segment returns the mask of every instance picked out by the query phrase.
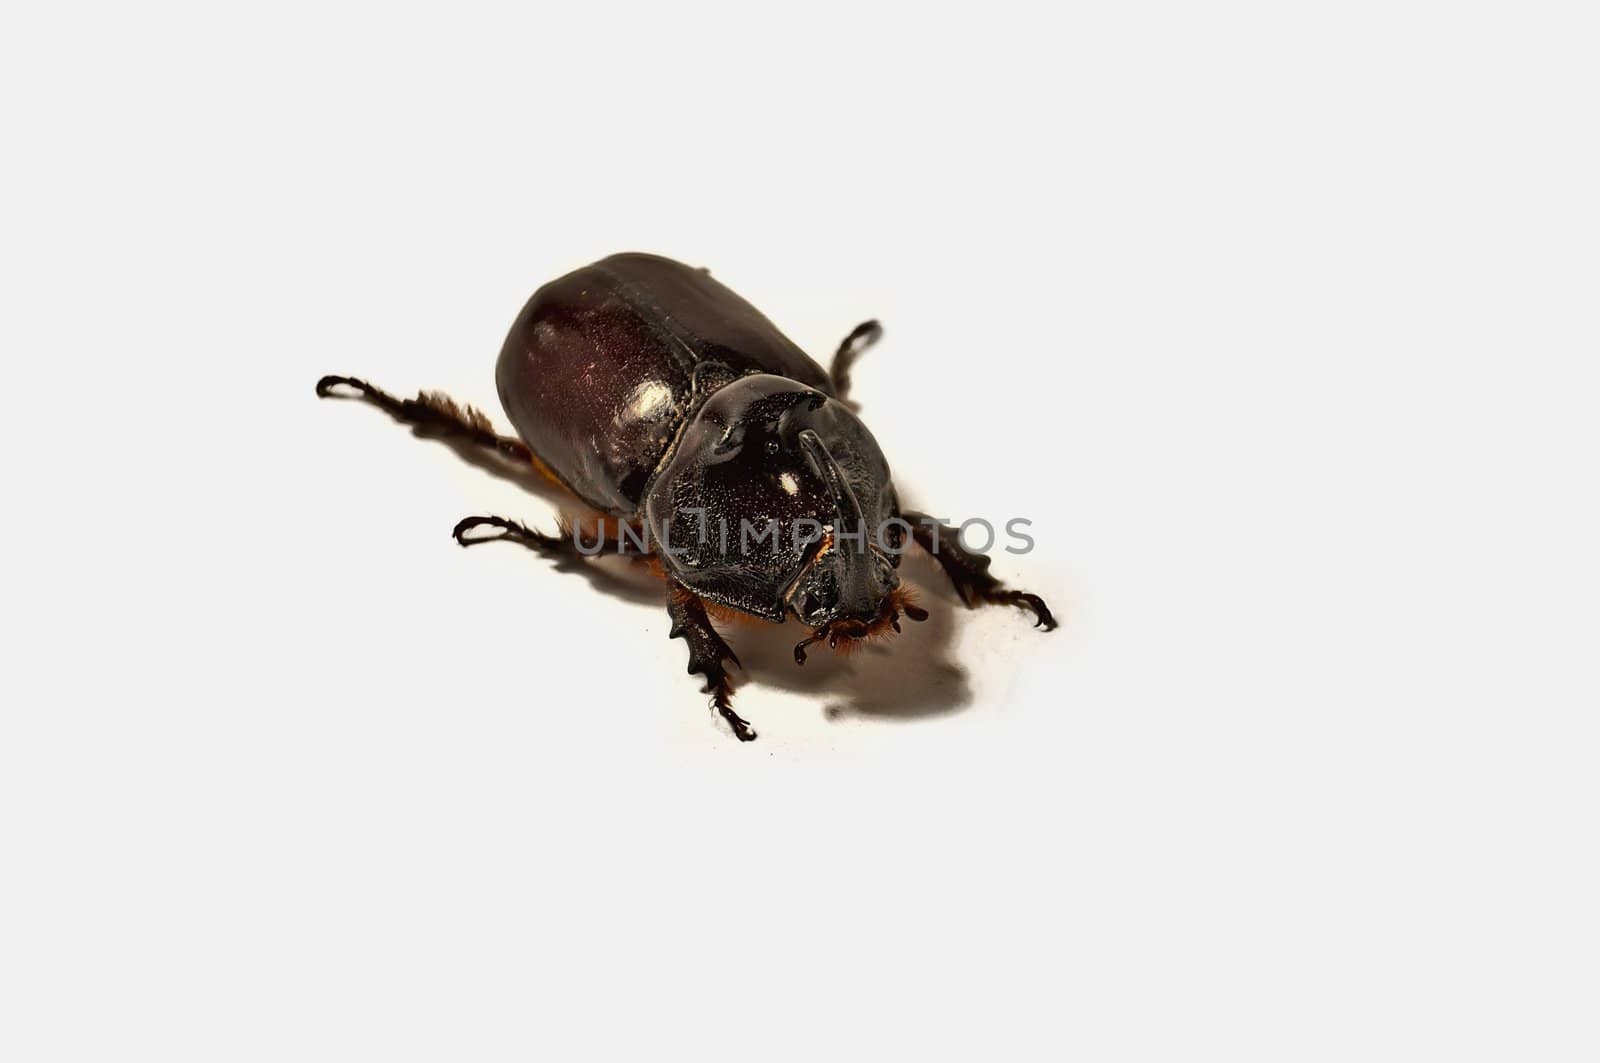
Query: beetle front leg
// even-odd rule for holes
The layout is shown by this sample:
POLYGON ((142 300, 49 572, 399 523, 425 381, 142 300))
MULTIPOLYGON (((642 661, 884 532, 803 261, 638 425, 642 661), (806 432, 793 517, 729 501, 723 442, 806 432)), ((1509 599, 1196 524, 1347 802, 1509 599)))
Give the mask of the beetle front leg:
POLYGON ((736 667, 742 667, 733 651, 711 625, 702 600, 690 590, 675 581, 668 581, 668 610, 672 625, 668 637, 685 639, 689 646, 690 656, 687 672, 704 674, 706 681, 704 691, 713 695, 712 703, 740 741, 752 741, 758 736, 747 722, 735 713, 731 705, 732 687, 724 665, 729 662, 736 667))
POLYGON ((834 356, 828 373, 836 396, 841 401, 846 401, 850 385, 850 370, 856 359, 877 343, 884 332, 879 322, 874 319, 859 324, 840 345, 834 356))
POLYGON ((1038 595, 1009 588, 987 572, 992 560, 986 555, 971 552, 962 547, 958 530, 923 513, 908 511, 901 516, 911 524, 913 539, 934 557, 951 581, 958 595, 969 608, 982 604, 1010 605, 1031 611, 1035 617, 1035 625, 1049 631, 1059 626, 1047 605, 1038 595))
POLYGON ((420 392, 416 398, 402 400, 357 378, 329 375, 317 381, 316 394, 320 397, 356 398, 381 409, 400 422, 412 425, 420 432, 437 436, 463 438, 523 462, 532 462, 532 453, 520 439, 498 435, 492 428, 488 417, 472 406, 458 403, 440 392, 420 392), (355 391, 354 396, 342 396, 332 390, 338 386, 355 391))

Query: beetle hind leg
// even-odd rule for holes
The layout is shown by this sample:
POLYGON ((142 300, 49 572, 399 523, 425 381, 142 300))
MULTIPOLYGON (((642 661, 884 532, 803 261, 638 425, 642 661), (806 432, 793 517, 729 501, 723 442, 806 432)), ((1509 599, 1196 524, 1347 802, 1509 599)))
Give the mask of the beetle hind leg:
POLYGON ((553 535, 531 528, 521 522, 495 516, 470 516, 458 521, 452 530, 452 536, 460 546, 465 547, 496 541, 515 542, 556 561, 583 561, 602 555, 647 556, 640 538, 625 533, 621 525, 616 526, 614 537, 603 519, 593 528, 581 535, 576 531, 574 521, 564 517, 559 522, 559 534, 553 535), (589 542, 589 534, 593 535, 593 542, 589 542), (493 529, 486 533, 479 529, 493 529))
POLYGON ((327 374, 317 382, 316 393, 319 397, 355 398, 380 408, 398 421, 411 425, 421 434, 464 439, 523 462, 533 461, 531 450, 519 439, 500 435, 494 431, 487 416, 472 406, 459 403, 440 392, 419 392, 416 398, 402 400, 358 378, 327 374), (355 395, 340 395, 334 388, 349 388, 355 395))
POLYGON ((878 342, 883 333, 882 325, 875 318, 859 325, 842 341, 834 356, 828 373, 837 399, 847 401, 850 384, 850 370, 857 358, 878 342))
POLYGON ((452 530, 452 537, 463 547, 501 540, 515 542, 554 559, 579 553, 568 536, 552 535, 532 529, 520 522, 493 516, 474 516, 461 519, 452 530), (496 529, 495 533, 474 535, 468 533, 480 528, 496 529))
POLYGON ((691 591, 674 581, 668 585, 668 610, 672 625, 668 636, 683 639, 688 643, 690 654, 687 672, 702 674, 706 680, 704 692, 712 694, 712 704, 741 742, 753 741, 758 735, 732 708, 732 687, 725 665, 729 663, 736 667, 742 667, 736 655, 711 624, 703 602, 691 591))
POLYGON ((1009 605, 1032 612, 1036 625, 1048 632, 1059 625, 1044 600, 1035 594, 1010 588, 988 572, 991 560, 987 555, 970 552, 962 546, 957 529, 919 512, 905 512, 902 517, 912 525, 912 538, 935 559, 951 581, 958 595, 969 608, 984 604, 1009 605))

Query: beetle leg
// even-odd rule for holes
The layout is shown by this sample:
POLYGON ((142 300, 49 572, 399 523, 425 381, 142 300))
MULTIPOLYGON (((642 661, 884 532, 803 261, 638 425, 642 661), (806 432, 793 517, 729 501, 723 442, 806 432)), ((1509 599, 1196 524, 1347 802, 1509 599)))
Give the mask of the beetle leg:
POLYGON ((912 535, 916 542, 934 557, 951 581, 957 593, 969 608, 984 604, 1010 605, 1031 611, 1035 617, 1035 626, 1051 631, 1058 625, 1046 603, 1036 594, 1006 588, 1002 582, 988 573, 991 560, 987 555, 970 552, 962 546, 957 529, 919 512, 907 511, 901 515, 912 527, 912 535))
POLYGON ((619 526, 616 538, 607 538, 604 524, 593 530, 594 542, 574 532, 566 517, 560 521, 560 534, 553 535, 532 529, 520 522, 493 516, 473 516, 461 519, 452 529, 452 535, 462 547, 503 540, 515 542, 555 560, 581 561, 601 555, 626 555, 636 557, 645 556, 637 549, 631 549, 619 526), (497 528, 495 533, 473 535, 469 533, 479 528, 497 528))
POLYGON ((758 736, 747 722, 735 713, 731 705, 732 688, 724 664, 730 662, 737 667, 742 667, 733 651, 711 625, 702 600, 691 591, 674 581, 668 581, 668 610, 672 625, 668 637, 685 639, 689 647, 688 673, 701 673, 706 679, 704 692, 713 694, 712 703, 740 741, 752 741, 758 736))
POLYGON ((501 540, 516 542, 553 559, 560 559, 579 554, 574 543, 566 536, 552 535, 534 530, 519 522, 492 516, 473 516, 461 519, 453 528, 452 535, 461 547, 501 540), (470 531, 482 527, 499 529, 496 534, 468 535, 470 531))
POLYGON ((316 392, 319 397, 354 397, 378 407, 400 422, 413 425, 420 433, 463 438, 524 462, 532 461, 531 450, 519 439, 498 435, 493 429, 487 416, 473 407, 458 403, 439 392, 420 392, 415 399, 401 400, 357 378, 329 375, 317 381, 316 392), (331 389, 341 386, 355 390, 356 396, 339 396, 331 389))
POLYGON ((874 319, 859 324, 840 345, 834 356, 829 372, 836 398, 843 402, 847 399, 850 383, 850 369, 857 358, 881 339, 883 330, 878 321, 874 319))

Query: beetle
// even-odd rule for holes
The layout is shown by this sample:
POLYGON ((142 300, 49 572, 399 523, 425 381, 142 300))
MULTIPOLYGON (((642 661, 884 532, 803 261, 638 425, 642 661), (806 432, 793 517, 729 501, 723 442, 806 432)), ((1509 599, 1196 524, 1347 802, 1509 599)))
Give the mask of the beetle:
POLYGON ((1012 605, 1031 612, 1036 626, 1051 631, 1057 622, 1040 596, 1009 588, 988 573, 989 557, 965 549, 955 529, 923 513, 901 509, 884 455, 848 399, 852 363, 883 335, 876 320, 862 323, 843 340, 826 372, 758 310, 703 270, 651 254, 624 252, 573 271, 537 289, 516 319, 498 356, 496 390, 517 437, 500 436, 483 413, 434 391, 404 401, 355 377, 328 375, 316 382, 317 396, 360 398, 423 433, 483 447, 531 467, 582 506, 576 516, 563 510, 562 535, 547 534, 501 517, 475 516, 458 521, 451 534, 462 547, 505 538, 559 561, 631 551, 665 580, 671 637, 687 641, 690 673, 702 675, 713 705, 742 742, 757 734, 733 709, 729 668, 739 661, 710 619, 739 613, 778 624, 792 617, 811 631, 795 648, 795 661, 804 664, 807 647, 826 641, 835 650, 927 617, 900 584, 898 570, 908 537, 933 555, 967 606, 1012 605), (580 529, 587 522, 596 541, 586 545, 580 529))

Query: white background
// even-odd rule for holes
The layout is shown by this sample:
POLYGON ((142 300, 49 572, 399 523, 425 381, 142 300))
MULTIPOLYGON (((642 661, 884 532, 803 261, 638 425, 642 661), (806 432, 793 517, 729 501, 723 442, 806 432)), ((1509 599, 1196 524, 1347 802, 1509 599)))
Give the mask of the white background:
POLYGON ((0 732, 0 1053, 6 1060, 1017 1059, 1592 1059, 1596 1056, 1597 564, 1597 41, 1583 4, 1129 4, 1063 8, 653 7, 44 4, 7 15, 0 58, 4 106, 5 656, 0 732), (709 266, 818 357, 869 315, 889 331, 856 372, 856 392, 909 501, 955 516, 1031 517, 1039 549, 994 569, 1049 598, 1064 626, 1043 636, 1011 612, 960 613, 930 580, 934 621, 848 664, 785 665, 792 627, 771 643, 734 631, 751 667, 737 698, 762 740, 743 747, 711 718, 658 604, 608 592, 510 546, 457 550, 448 528, 471 512, 552 524, 552 507, 359 406, 314 399, 318 374, 355 373, 402 392, 436 386, 494 414, 493 362, 506 328, 534 287, 589 260, 629 248, 709 266))

